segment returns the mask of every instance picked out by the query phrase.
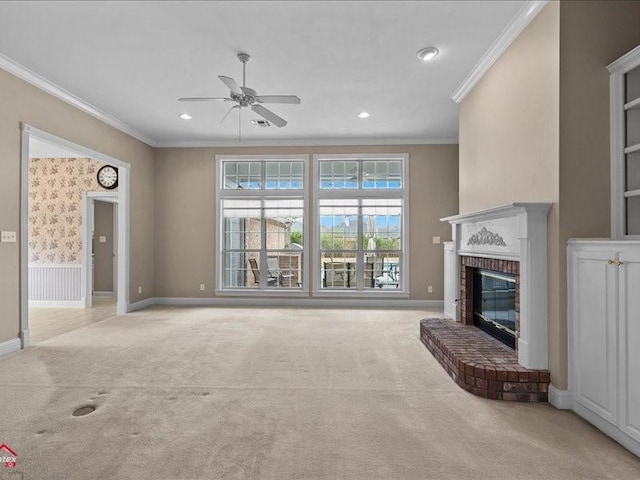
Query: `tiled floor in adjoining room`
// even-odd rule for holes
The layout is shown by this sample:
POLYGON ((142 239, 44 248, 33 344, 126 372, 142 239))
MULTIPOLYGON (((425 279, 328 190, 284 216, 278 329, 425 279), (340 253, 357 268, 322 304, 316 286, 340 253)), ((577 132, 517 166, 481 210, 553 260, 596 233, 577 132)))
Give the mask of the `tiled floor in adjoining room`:
POLYGON ((97 296, 92 299, 93 306, 90 308, 68 308, 46 307, 37 307, 29 308, 29 319, 30 343, 34 345, 54 337, 111 317, 116 316, 116 301, 115 297, 107 297, 97 296))

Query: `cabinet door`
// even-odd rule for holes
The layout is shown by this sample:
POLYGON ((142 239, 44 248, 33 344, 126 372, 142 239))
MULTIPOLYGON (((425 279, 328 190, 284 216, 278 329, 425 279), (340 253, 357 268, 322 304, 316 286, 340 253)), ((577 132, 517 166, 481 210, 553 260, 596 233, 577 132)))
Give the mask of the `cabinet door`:
POLYGON ((607 260, 615 258, 615 251, 608 250, 586 250, 574 253, 572 273, 572 346, 573 396, 575 401, 613 424, 617 423, 617 340, 618 336, 617 323, 617 268, 607 260))
POLYGON ((619 268, 620 294, 620 369, 621 397, 620 426, 623 431, 636 440, 640 442, 640 253, 636 248, 634 252, 630 249, 621 251, 620 256, 622 263, 619 268))

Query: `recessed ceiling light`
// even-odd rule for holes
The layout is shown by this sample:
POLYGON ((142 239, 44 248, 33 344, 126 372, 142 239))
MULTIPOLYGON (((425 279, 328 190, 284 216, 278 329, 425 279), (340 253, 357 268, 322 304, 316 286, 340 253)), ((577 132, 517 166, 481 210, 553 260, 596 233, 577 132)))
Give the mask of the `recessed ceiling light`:
POLYGON ((357 116, 362 119, 370 117, 370 114, 368 112, 364 111, 359 113, 358 112, 357 116))
POLYGON ((417 53, 417 58, 426 62, 427 61, 431 60, 436 57, 439 53, 438 49, 434 47, 429 47, 421 49, 417 53))
POLYGON ((187 113, 183 113, 179 115, 180 118, 184 120, 188 120, 192 119, 192 116, 187 113))

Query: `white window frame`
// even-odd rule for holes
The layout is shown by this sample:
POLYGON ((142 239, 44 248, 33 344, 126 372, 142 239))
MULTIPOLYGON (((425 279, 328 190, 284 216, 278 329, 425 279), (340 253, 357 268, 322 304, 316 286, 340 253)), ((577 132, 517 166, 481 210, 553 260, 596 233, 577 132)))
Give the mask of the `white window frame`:
MULTIPOLYGON (((313 154, 313 173, 312 177, 313 203, 310 211, 313 223, 312 239, 313 247, 313 252, 308 259, 312 266, 313 276, 311 283, 313 297, 354 297, 361 298, 365 297, 378 298, 390 297, 397 298, 408 298, 410 294, 409 247, 409 155, 405 153, 387 153, 383 154, 313 154), (377 289, 373 288, 362 290, 347 289, 343 290, 334 289, 328 290, 322 288, 321 281, 320 252, 320 225, 319 204, 321 199, 348 199, 359 198, 402 199, 403 204, 402 208, 401 277, 401 283, 398 289, 377 289), (402 172, 403 176, 401 189, 320 189, 320 161, 331 160, 368 160, 397 159, 402 161, 402 172)), ((359 241, 358 250, 354 250, 358 264, 362 262, 362 245, 359 241)), ((364 266, 361 266, 355 270, 362 273, 364 266)))
POLYGON ((309 269, 311 253, 309 247, 309 227, 310 207, 309 203, 310 175, 309 156, 302 154, 296 155, 215 155, 214 159, 216 176, 215 181, 215 212, 216 217, 215 248, 217 260, 215 264, 214 279, 215 283, 214 294, 221 296, 284 296, 288 297, 309 295, 310 276, 309 269), (303 273, 302 278, 302 288, 298 289, 288 288, 279 289, 275 288, 225 288, 223 280, 223 245, 224 219, 222 213, 222 199, 235 198, 253 198, 257 199, 270 198, 276 199, 289 198, 303 198, 304 211, 303 220, 303 231, 304 229, 302 264, 303 273), (304 183, 304 189, 275 189, 271 190, 259 189, 224 189, 224 176, 223 165, 225 161, 251 161, 292 160, 302 161, 304 165, 303 179, 304 183))

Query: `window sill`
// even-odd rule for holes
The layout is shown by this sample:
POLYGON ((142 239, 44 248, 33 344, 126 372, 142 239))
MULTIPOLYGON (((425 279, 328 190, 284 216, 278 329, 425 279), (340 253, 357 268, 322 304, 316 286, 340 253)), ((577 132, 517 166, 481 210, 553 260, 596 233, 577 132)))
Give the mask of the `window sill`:
POLYGON ((225 296, 234 297, 242 296, 247 297, 265 297, 269 296, 284 297, 308 297, 310 293, 308 290, 288 289, 271 289, 267 290, 255 289, 229 289, 215 290, 214 293, 216 296, 223 297, 225 296))
POLYGON ((365 299, 408 299, 411 293, 407 291, 385 291, 385 289, 377 289, 370 291, 338 290, 328 291, 307 291, 280 289, 276 290, 240 289, 223 289, 214 291, 215 297, 253 297, 257 298, 266 297, 275 297, 284 298, 288 297, 299 298, 324 298, 365 299))
POLYGON ((372 289, 370 290, 362 290, 358 291, 350 290, 323 290, 313 291, 311 295, 315 297, 353 298, 409 298, 410 292, 401 290, 381 289, 372 289))

